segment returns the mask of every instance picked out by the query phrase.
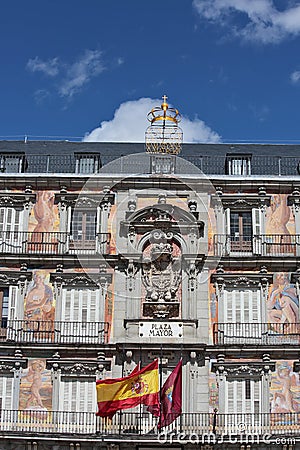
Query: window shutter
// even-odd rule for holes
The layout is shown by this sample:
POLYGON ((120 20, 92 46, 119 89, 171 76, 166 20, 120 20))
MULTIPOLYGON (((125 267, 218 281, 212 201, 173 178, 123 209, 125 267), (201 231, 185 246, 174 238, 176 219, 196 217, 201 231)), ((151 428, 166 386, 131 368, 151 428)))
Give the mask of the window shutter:
POLYGON ((13 320, 18 319, 17 309, 17 305, 18 287, 16 286, 10 286, 9 289, 9 303, 8 316, 8 320, 13 320))
POLYGON ((84 412, 95 412, 96 408, 95 377, 88 377, 80 379, 68 377, 63 377, 60 384, 59 409, 61 411, 84 412))
POLYGON ((257 289, 239 290, 241 289, 235 289, 231 290, 224 290, 224 317, 223 321, 226 323, 251 323, 255 322, 257 323, 261 321, 261 298, 260 291, 257 289))
POLYGON ((0 378, 0 396, 2 405, 2 409, 7 410, 12 410, 13 402, 13 388, 14 380, 13 376, 3 376, 1 377, 0 378))
POLYGON ((225 381, 225 413, 229 414, 238 413, 236 414, 245 413, 259 413, 261 409, 261 380, 245 380, 241 380, 225 381), (246 398, 246 383, 250 383, 250 398, 246 398))

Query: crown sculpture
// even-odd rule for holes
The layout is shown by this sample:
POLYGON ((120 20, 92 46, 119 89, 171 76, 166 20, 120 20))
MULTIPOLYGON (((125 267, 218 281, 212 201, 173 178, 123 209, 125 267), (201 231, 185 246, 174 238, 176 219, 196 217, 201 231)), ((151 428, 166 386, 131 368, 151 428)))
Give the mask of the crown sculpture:
POLYGON ((162 98, 163 102, 160 107, 153 108, 148 114, 147 118, 151 124, 147 129, 145 135, 146 151, 150 153, 171 154, 175 155, 180 154, 183 137, 183 133, 181 129, 178 125, 181 119, 181 115, 177 109, 169 107, 167 100, 168 97, 165 94, 162 98))

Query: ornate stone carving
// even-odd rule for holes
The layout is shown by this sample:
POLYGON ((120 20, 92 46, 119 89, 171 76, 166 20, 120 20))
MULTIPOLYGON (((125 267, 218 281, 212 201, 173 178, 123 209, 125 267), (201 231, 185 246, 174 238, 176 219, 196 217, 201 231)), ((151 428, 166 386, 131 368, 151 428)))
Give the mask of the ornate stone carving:
POLYGON ((98 372, 102 372, 105 369, 110 370, 111 361, 107 360, 88 360, 84 361, 84 360, 78 362, 74 362, 74 360, 50 359, 47 362, 47 368, 52 370, 55 372, 60 370, 61 374, 66 374, 79 376, 82 375, 94 375, 98 372))
POLYGON ((242 194, 233 194, 213 195, 211 198, 211 204, 213 207, 219 205, 221 201, 224 209, 228 208, 233 209, 248 209, 257 208, 264 209, 270 205, 271 195, 266 195, 259 193, 258 195, 242 194))
POLYGON ((114 203, 114 193, 89 193, 78 195, 80 194, 72 193, 61 192, 55 194, 55 204, 60 204, 60 207, 63 208, 70 206, 74 208, 89 209, 94 209, 100 206, 104 208, 109 206, 114 203))
POLYGON ((0 193, 0 207, 6 207, 23 208, 27 209, 34 203, 36 199, 36 195, 32 193, 17 193, 13 192, 9 193, 7 192, 5 192, 0 193))
POLYGON ((19 286, 21 294, 22 296, 25 291, 26 286, 28 281, 31 281, 32 277, 32 272, 29 272, 22 270, 18 271, 0 271, 0 286, 6 286, 15 285, 19 286))
POLYGON ((211 282, 215 283, 218 289, 231 288, 257 288, 262 287, 264 290, 270 282, 272 284, 273 274, 266 274, 265 272, 255 273, 223 273, 219 271, 211 275, 211 282))
POLYGON ((287 204, 291 207, 294 217, 300 210, 300 190, 299 188, 295 188, 291 195, 290 194, 287 198, 287 204))
POLYGON ((178 317, 179 311, 179 303, 176 295, 181 282, 181 258, 173 255, 174 248, 172 242, 167 242, 167 236, 159 230, 152 233, 150 248, 146 249, 148 253, 146 257, 144 255, 142 267, 142 281, 145 288, 145 302, 143 306, 143 312, 145 316, 161 318, 170 317, 178 317))
POLYGON ((142 277, 144 285, 146 289, 146 299, 150 301, 156 301, 154 302, 165 301, 169 302, 174 299, 180 283, 181 281, 181 266, 179 258, 173 257, 173 246, 169 243, 162 242, 153 244, 151 251, 151 260, 144 260, 143 265, 142 277))
POLYGON ((112 273, 104 273, 102 272, 98 274, 96 273, 65 273, 57 272, 50 274, 50 282, 56 284, 56 286, 77 287, 91 287, 95 288, 100 287, 104 284, 111 283, 112 277, 112 273))
POLYGON ((22 368, 26 368, 28 360, 24 358, 13 359, 12 357, 11 359, 5 358, 1 358, 0 361, 0 373, 7 373, 17 371, 21 369, 22 368))
POLYGON ((268 361, 263 361, 261 362, 251 362, 242 364, 238 362, 220 362, 212 363, 212 371, 216 373, 219 377, 223 377, 235 379, 243 379, 251 377, 254 378, 261 378, 262 376, 266 376, 271 372, 275 370, 275 363, 268 361))

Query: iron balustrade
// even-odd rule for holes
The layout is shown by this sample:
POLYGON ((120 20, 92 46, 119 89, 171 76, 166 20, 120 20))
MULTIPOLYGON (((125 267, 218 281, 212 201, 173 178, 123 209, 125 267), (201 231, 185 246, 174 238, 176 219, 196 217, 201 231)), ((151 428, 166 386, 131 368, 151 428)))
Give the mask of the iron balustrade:
POLYGON ((107 343, 109 326, 109 322, 88 322, 48 321, 26 320, 8 320, 7 324, 7 328, 1 328, 0 341, 23 343, 70 344, 102 344, 107 343))
POLYGON ((97 233, 94 240, 74 240, 69 232, 53 232, 5 231, 0 231, 0 253, 25 254, 94 254, 98 253, 103 254, 108 254, 110 250, 110 233, 97 233))
POLYGON ((264 256, 300 256, 300 235, 296 234, 292 235, 288 234, 275 234, 243 235, 238 235, 234 236, 227 234, 215 234, 213 242, 214 254, 216 256, 224 256, 233 254, 235 256, 239 255, 252 254, 264 256))
POLYGON ((26 409, 28 410, 0 410, 0 432, 29 433, 51 433, 89 435, 101 439, 106 436, 119 436, 123 439, 143 436, 146 440, 160 437, 162 432, 165 438, 169 432, 173 432, 173 440, 177 436, 182 440, 191 438, 195 441, 197 436, 200 443, 213 443, 222 436, 224 440, 234 436, 240 436, 256 438, 256 442, 265 436, 269 439, 281 436, 299 436, 300 430, 300 413, 293 412, 289 413, 236 413, 232 414, 196 413, 184 413, 168 426, 159 431, 157 427, 157 418, 146 412, 119 412, 111 419, 97 417, 94 412, 51 411, 26 409))
POLYGON ((300 323, 255 323, 215 323, 213 328, 214 345, 235 344, 275 345, 286 344, 300 344, 300 323))
MULTIPOLYGON (((58 174, 62 173, 71 174, 89 174, 101 172, 100 159, 102 166, 115 160, 119 160, 118 165, 122 166, 128 164, 125 156, 118 158, 99 153, 85 153, 62 155, 40 154, 42 155, 6 152, 0 153, 0 173, 11 173, 58 174)), ((241 175, 246 177, 250 175, 266 175, 295 176, 299 175, 299 164, 300 158, 295 156, 284 156, 256 155, 252 154, 249 163, 249 170, 245 173, 235 170, 236 173, 230 173, 228 166, 228 157, 225 155, 185 155, 184 149, 180 157, 193 164, 206 174, 211 175, 241 175)), ((139 173, 151 173, 151 164, 149 159, 142 163, 139 173)), ((251 147, 247 151, 247 156, 251 151, 251 147)), ((237 162, 242 154, 236 157, 237 162)))

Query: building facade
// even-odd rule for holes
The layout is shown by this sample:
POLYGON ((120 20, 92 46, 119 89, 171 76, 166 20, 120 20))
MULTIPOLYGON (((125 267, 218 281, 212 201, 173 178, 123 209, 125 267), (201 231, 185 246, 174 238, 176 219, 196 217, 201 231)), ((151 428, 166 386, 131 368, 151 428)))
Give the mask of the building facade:
POLYGON ((183 144, 181 156, 159 151, 145 152, 143 144, 47 142, 2 142, 0 146, 0 255, 0 310, 1 314, 0 345, 0 448, 19 450, 81 449, 220 448, 300 448, 300 401, 299 362, 300 203, 299 146, 291 145, 183 144), (156 419, 142 406, 117 413, 112 420, 97 417, 95 380, 129 375, 139 362, 144 366, 159 358, 163 383, 182 357, 183 364, 183 414, 159 434, 156 419))

